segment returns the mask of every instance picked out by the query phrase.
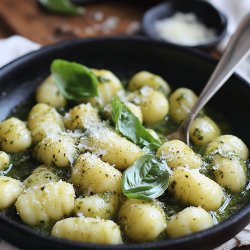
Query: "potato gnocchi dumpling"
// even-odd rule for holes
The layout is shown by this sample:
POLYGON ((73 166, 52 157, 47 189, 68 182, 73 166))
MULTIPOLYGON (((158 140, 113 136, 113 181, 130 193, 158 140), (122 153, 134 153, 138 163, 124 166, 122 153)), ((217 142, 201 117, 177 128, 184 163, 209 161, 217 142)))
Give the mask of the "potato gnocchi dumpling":
POLYGON ((163 120, 168 113, 169 109, 169 106, 168 101, 164 95, 160 92, 152 89, 148 87, 145 87, 141 89, 140 93, 140 105, 143 116, 143 121, 148 124, 154 124, 159 122, 163 120))
POLYGON ((208 144, 205 151, 205 154, 208 154, 216 152, 223 153, 221 154, 230 152, 235 154, 242 158, 243 160, 247 160, 249 156, 249 151, 245 143, 239 138, 233 135, 221 135, 208 144))
POLYGON ((38 144, 35 148, 35 154, 38 160, 48 165, 53 164, 58 167, 66 167, 70 166, 73 162, 77 155, 77 150, 75 146, 74 141, 71 137, 63 135, 56 135, 54 136, 46 137, 40 142, 38 144))
POLYGON ((24 151, 30 147, 32 143, 31 133, 30 132, 27 128, 25 123, 22 121, 16 118, 12 117, 0 123, 0 148, 6 152, 9 153, 15 153, 24 151))
POLYGON ((44 81, 39 87, 36 92, 36 99, 38 103, 43 103, 47 104, 52 107, 59 108, 64 107, 67 103, 67 101, 62 94, 58 88, 52 76, 47 77, 44 81))
POLYGON ((167 225, 167 233, 170 238, 174 238, 191 234, 192 233, 198 232, 206 229, 213 226, 213 221, 212 217, 207 211, 200 207, 188 207, 183 210, 175 215, 171 218, 167 225))
POLYGON ((219 121, 211 111, 208 117, 205 108, 191 124, 189 134, 191 142, 187 144, 179 140, 167 140, 169 133, 176 130, 181 123, 188 115, 197 101, 197 96, 190 88, 180 87, 171 93, 170 86, 163 78, 147 71, 139 71, 129 79, 121 81, 112 71, 101 69, 90 69, 83 65, 63 60, 54 60, 51 66, 51 74, 41 83, 36 92, 36 104, 33 104, 34 98, 28 98, 26 102, 15 108, 5 121, 0 121, 0 216, 10 217, 42 232, 59 238, 99 244, 113 244, 151 242, 184 236, 212 227, 215 222, 224 221, 247 204, 250 192, 249 185, 249 151, 246 144, 236 136, 223 134, 229 126, 221 115, 219 121), (55 74, 61 79, 57 83, 53 78, 55 74), (11 217, 14 210, 19 218, 11 217))
POLYGON ((68 218, 60 221, 55 224, 52 230, 51 234, 56 237, 63 238, 70 240, 93 243, 106 244, 121 244, 122 242, 121 232, 119 226, 114 222, 110 220, 105 220, 98 218, 89 218, 80 217, 76 218, 68 218))
POLYGON ((150 87, 161 92, 165 95, 168 95, 170 92, 170 87, 168 83, 161 77, 157 75, 151 73, 147 71, 141 71, 132 76, 132 77, 129 82, 129 86, 128 87, 130 91, 134 91, 146 86, 150 87))
POLYGON ((191 90, 187 88, 179 88, 173 92, 170 97, 169 100, 170 107, 169 112, 170 118, 177 124, 179 124, 187 117, 197 100, 197 97, 195 93, 191 90))
POLYGON ((158 150, 156 154, 166 160, 168 166, 172 168, 181 167, 197 168, 201 166, 202 162, 201 158, 196 154, 195 155, 194 151, 183 142, 179 140, 170 140, 172 141, 165 142, 158 150))
POLYGON ((4 170, 5 169, 9 166, 10 162, 10 158, 8 154, 2 151, 0 151, 0 170, 4 170))
POLYGON ((166 220, 164 212, 159 203, 155 202, 151 202, 133 199, 127 199, 121 206, 119 211, 118 218, 118 222, 121 227, 124 231, 128 237, 136 241, 150 241, 154 240, 165 230, 166 226, 166 220))
POLYGON ((94 124, 94 126, 100 122, 97 109, 91 106, 91 104, 87 103, 89 104, 81 104, 77 106, 76 106, 67 113, 64 118, 65 127, 72 130, 78 129, 91 128, 94 124))
POLYGON ((212 119, 207 116, 201 115, 203 116, 198 116, 192 123, 189 132, 190 138, 195 145, 205 145, 215 139, 219 136, 220 136, 220 130, 218 126, 212 119))
POLYGON ((90 103, 95 104, 93 105, 98 104, 102 106, 103 106, 111 102, 113 97, 117 95, 119 91, 123 89, 123 86, 121 82, 111 71, 102 69, 103 70, 93 69, 93 72, 97 78, 99 82, 98 87, 98 96, 90 99, 90 103))
POLYGON ((14 204, 14 203, 18 197, 22 192, 23 191, 23 187, 22 183, 18 180, 8 177, 4 176, 0 176, 0 209, 4 209, 9 207, 14 204))
POLYGON ((64 130, 64 126, 62 118, 60 114, 53 108, 48 105, 43 103, 39 103, 34 106, 31 110, 28 117, 28 127, 31 131, 33 140, 36 144, 37 143, 46 137, 50 135, 54 135, 59 133, 63 131, 64 130))
POLYGON ((97 128, 91 129, 86 139, 83 139, 86 146, 93 153, 101 155, 102 160, 107 162, 115 167, 120 170, 128 168, 130 166, 143 155, 143 151, 136 145, 125 138, 117 134, 117 133, 106 127, 101 127, 97 128))
POLYGON ((219 208, 222 204, 224 199, 224 194, 222 188, 217 183, 193 169, 192 170, 185 168, 180 167, 174 170, 172 178, 168 190, 179 200, 187 204, 195 206, 200 206, 207 210, 215 210, 219 208))
POLYGON ((53 170, 48 167, 49 166, 43 165, 41 165, 35 169, 24 181, 24 185, 28 188, 36 186, 40 186, 51 182, 55 182, 59 181, 59 177, 51 171, 53 170))
POLYGON ((87 195, 93 193, 97 193, 112 192, 117 194, 121 194, 121 181, 122 173, 109 164, 103 161, 95 155, 90 153, 86 153, 79 156, 74 165, 72 171, 71 179, 73 184, 81 189, 82 193, 87 195))
POLYGON ((218 154, 214 156, 213 155, 212 162, 216 182, 222 186, 225 187, 229 188, 232 192, 239 192, 243 190, 246 185, 247 181, 247 167, 244 162, 234 155, 220 155, 218 154))
POLYGON ((61 219, 66 216, 69 216, 72 212, 74 208, 75 193, 74 189, 72 185, 63 181, 60 181, 56 183, 52 182, 41 186, 37 186, 33 188, 28 189, 18 197, 17 201, 15 205, 18 213, 22 220, 24 222, 29 225, 36 225, 43 224, 47 223, 51 221, 57 221, 61 219))
POLYGON ((113 218, 117 214, 119 202, 120 202, 120 198, 117 194, 109 193, 110 192, 106 193, 97 194, 76 199, 75 203, 75 207, 74 211, 76 215, 88 217, 98 217, 104 219, 109 219, 113 218))

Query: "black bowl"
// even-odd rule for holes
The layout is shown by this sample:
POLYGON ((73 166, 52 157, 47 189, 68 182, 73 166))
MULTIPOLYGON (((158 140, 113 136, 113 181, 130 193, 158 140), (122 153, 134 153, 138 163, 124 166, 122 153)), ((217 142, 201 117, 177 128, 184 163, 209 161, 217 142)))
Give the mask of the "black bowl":
MULTIPOLYGON (((215 66, 216 62, 196 52, 160 42, 143 39, 113 38, 104 38, 100 39, 86 39, 67 42, 43 48, 11 63, 0 70, 0 120, 4 119, 13 108, 33 93, 36 88, 49 73, 50 65, 53 59, 60 58, 79 62, 91 67, 110 69, 121 78, 127 78, 139 70, 148 70, 163 76, 173 87, 185 86, 194 89, 198 94, 208 79, 215 66)), ((59 239, 39 233, 2 215, 0 217, 0 237, 24 249, 95 249, 101 250, 170 249, 210 249, 217 246, 230 239, 247 225, 250 221, 250 203, 224 222, 207 230, 184 237, 175 239, 156 242, 139 244, 128 244, 116 246, 81 243, 59 239)), ((225 115, 233 127, 235 134, 243 139, 250 146, 250 119, 249 115, 250 103, 250 89, 249 84, 234 74, 212 100, 209 105, 225 115)))
POLYGON ((226 33, 227 27, 227 20, 225 16, 218 10, 214 6, 207 2, 198 0, 170 0, 160 4, 148 10, 145 14, 143 18, 142 25, 142 29, 144 33, 151 38, 164 41, 168 43, 174 44, 172 42, 162 39, 158 34, 155 29, 155 24, 156 22, 165 18, 170 17, 177 12, 188 13, 194 13, 201 22, 207 27, 214 29, 216 32, 215 38, 203 43, 192 46, 175 44, 182 47, 201 48, 211 48, 215 46, 222 40, 226 33))
POLYGON ((103 0, 73 0, 71 1, 73 4, 80 5, 89 4, 99 2, 103 0))

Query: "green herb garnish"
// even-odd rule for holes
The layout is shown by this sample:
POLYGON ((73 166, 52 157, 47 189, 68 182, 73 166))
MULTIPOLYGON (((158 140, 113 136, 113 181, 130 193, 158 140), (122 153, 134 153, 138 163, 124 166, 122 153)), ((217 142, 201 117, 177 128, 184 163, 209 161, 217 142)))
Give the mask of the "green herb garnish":
POLYGON ((52 75, 59 89, 63 95, 66 99, 79 101, 89 97, 93 97, 98 95, 98 80, 92 71, 88 68, 78 63, 68 61, 64 60, 57 59, 52 62, 51 69, 52 75))
POLYGON ((112 118, 115 124, 117 130, 124 136, 133 142, 137 145, 138 145, 145 149, 145 152, 149 153, 150 152, 155 151, 160 147, 161 143, 150 134, 135 115, 128 109, 124 103, 120 101, 118 97, 114 97, 112 101, 112 118))
POLYGON ((73 15, 83 15, 85 11, 84 8, 76 6, 73 4, 68 0, 39 0, 40 4, 50 11, 52 12, 64 14, 73 15))
POLYGON ((130 198, 140 199, 145 200, 151 200, 158 197, 162 195, 167 188, 169 183, 169 170, 165 162, 160 157, 151 155, 144 155, 123 173, 122 182, 122 188, 124 195, 130 198))

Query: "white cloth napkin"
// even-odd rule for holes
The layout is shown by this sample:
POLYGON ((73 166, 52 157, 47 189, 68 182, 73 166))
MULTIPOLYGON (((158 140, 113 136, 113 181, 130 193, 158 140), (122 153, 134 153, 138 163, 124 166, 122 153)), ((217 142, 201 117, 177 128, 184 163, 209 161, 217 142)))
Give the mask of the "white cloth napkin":
MULTIPOLYGON (((218 47, 222 52, 225 47, 231 35, 234 33, 235 29, 242 18, 246 13, 250 12, 250 0, 206 0, 213 4, 219 9, 227 15, 228 19, 228 32, 226 37, 222 43, 218 47)), ((0 40, 0 51, 1 55, 0 60, 0 67, 1 67, 13 60, 27 53, 40 48, 40 45, 29 40, 23 37, 15 35, 9 38, 0 40)), ((237 246, 243 246, 250 245, 250 225, 228 242, 217 248, 214 250, 228 250, 232 249, 237 246)), ((240 75, 250 82, 250 56, 245 60, 244 60, 238 68, 237 71, 240 75)), ((0 250, 16 250, 16 248, 3 241, 0 240, 0 250)))
MULTIPOLYGON (((225 38, 222 42, 218 47, 218 48, 222 53, 230 38, 234 33, 238 25, 243 18, 247 13, 250 13, 250 0, 206 0, 211 3, 216 7, 223 13, 225 14, 228 19, 228 23, 227 34, 225 38)), ((237 73, 247 80, 249 83, 250 81, 250 55, 249 57, 242 61, 237 68, 237 73)))
POLYGON ((14 35, 9 38, 5 39, 0 39, 0 54, 1 52, 0 61, 0 67, 1 67, 15 59, 26 54, 31 51, 39 49, 42 46, 29 40, 23 37, 16 35, 14 35))

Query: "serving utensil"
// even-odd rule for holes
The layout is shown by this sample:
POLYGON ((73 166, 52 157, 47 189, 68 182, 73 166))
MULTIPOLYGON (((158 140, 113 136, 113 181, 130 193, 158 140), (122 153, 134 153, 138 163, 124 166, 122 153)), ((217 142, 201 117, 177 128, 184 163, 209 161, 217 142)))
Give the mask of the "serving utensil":
POLYGON ((189 132, 190 126, 192 122, 200 111, 214 95, 223 85, 233 73, 237 65, 245 58, 250 54, 250 12, 242 21, 230 41, 221 59, 217 65, 214 71, 205 87, 201 93, 196 103, 191 110, 188 116, 181 124, 177 131, 172 133, 167 136, 167 140, 177 139, 182 141, 189 145, 189 132))

